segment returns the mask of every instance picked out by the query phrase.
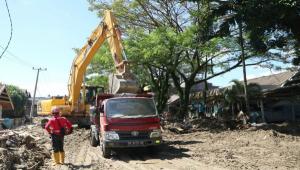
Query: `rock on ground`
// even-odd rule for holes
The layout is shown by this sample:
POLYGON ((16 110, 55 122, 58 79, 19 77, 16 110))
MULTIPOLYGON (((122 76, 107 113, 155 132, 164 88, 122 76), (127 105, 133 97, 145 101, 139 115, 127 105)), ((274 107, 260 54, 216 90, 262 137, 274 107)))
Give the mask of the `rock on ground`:
POLYGON ((36 125, 28 125, 13 130, 9 130, 1 131, 0 136, 1 141, 2 144, 0 148, 0 169, 32 169, 30 170, 38 169, 44 165, 44 161, 50 158, 50 152, 45 141, 49 140, 47 136, 43 134, 43 129, 36 125))
POLYGON ((139 170, 174 169, 182 170, 187 169, 191 170, 204 169, 292 169, 298 170, 300 166, 300 124, 296 124, 292 126, 285 124, 277 124, 231 130, 227 125, 217 125, 216 121, 213 125, 202 121, 191 122, 191 126, 187 127, 182 127, 185 133, 172 132, 166 129, 163 133, 164 144, 159 149, 157 153, 147 149, 125 149, 115 150, 110 159, 105 159, 101 156, 100 147, 92 147, 89 142, 89 129, 75 129, 74 133, 65 137, 66 165, 52 166, 52 160, 50 159, 51 147, 50 141, 47 133, 45 133, 41 127, 36 125, 27 126, 11 131, 0 132, 0 136, 5 142, 1 142, 0 153, 0 169, 58 169, 62 170, 67 169, 104 169, 115 170, 120 169, 139 170), (3 139, 4 134, 9 137, 3 139))

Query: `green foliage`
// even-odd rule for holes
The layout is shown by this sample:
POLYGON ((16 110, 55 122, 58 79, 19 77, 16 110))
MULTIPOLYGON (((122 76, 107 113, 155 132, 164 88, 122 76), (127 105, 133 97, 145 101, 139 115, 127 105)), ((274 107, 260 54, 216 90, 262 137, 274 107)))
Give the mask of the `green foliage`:
POLYGON ((154 31, 149 34, 147 34, 141 31, 129 31, 129 37, 124 41, 129 60, 131 61, 132 70, 137 77, 141 85, 151 85, 153 92, 157 95, 155 95, 157 103, 158 112, 162 113, 168 98, 169 80, 169 74, 166 69, 167 65, 171 60, 172 52, 170 49, 174 48, 174 43, 176 36, 171 35, 173 34, 172 30, 162 28, 154 31), (167 40, 174 39, 171 41, 167 40))
MULTIPOLYGON (((235 104, 237 103, 241 105, 241 106, 245 104, 244 91, 244 86, 243 82, 240 81, 235 79, 235 80, 230 81, 234 84, 227 88, 226 88, 224 92, 224 96, 226 103, 230 105, 235 104)), ((261 88, 258 84, 254 83, 251 83, 247 85, 248 89, 248 93, 250 101, 251 100, 256 100, 260 97, 261 93, 261 88)))
POLYGON ((86 78, 86 84, 90 86, 103 86, 105 90, 108 90, 108 77, 106 76, 96 75, 94 76, 89 77, 91 78, 86 78))
MULTIPOLYGON (((209 68, 213 74, 213 67, 225 68, 224 65, 228 66, 227 70, 231 69, 230 65, 233 60, 229 61, 226 59, 220 59, 223 55, 219 54, 220 49, 224 48, 231 43, 226 43, 224 38, 214 37, 212 29, 214 18, 211 18, 211 12, 208 1, 203 1, 203 4, 195 3, 187 4, 188 6, 177 1, 165 1, 165 3, 156 0, 144 1, 127 1, 101 2, 90 0, 91 9, 96 11, 101 15, 104 9, 113 9, 114 13, 119 20, 119 24, 124 30, 126 36, 124 41, 126 52, 134 72, 142 84, 150 84, 159 98, 164 100, 168 97, 166 92, 170 84, 168 79, 172 79, 181 99, 182 111, 185 114, 189 100, 189 95, 191 87, 195 84, 205 80, 201 79, 195 80, 196 76, 205 72, 209 68), (186 87, 180 87, 184 81, 186 87)), ((102 64, 98 59, 97 64, 102 64)), ((213 78, 212 74, 209 78, 213 78)))
MULTIPOLYGON (((211 0, 185 1, 165 0, 161 1, 155 0, 135 0, 129 1, 123 0, 111 1, 106 1, 88 0, 90 4, 90 10, 96 11, 101 18, 105 9, 112 9, 122 29, 125 49, 133 70, 141 84, 149 84, 153 87, 155 93, 162 98, 167 98, 167 94, 165 88, 170 86, 170 79, 175 87, 180 97, 183 115, 189 102, 189 95, 191 87, 196 84, 207 81, 212 78, 220 75, 241 66, 241 37, 243 38, 246 55, 247 64, 260 64, 269 61, 287 61, 278 53, 271 53, 267 50, 282 47, 287 47, 284 39, 281 38, 281 32, 275 34, 277 28, 269 29, 268 24, 264 27, 264 23, 273 20, 264 15, 263 9, 268 7, 268 5, 278 6, 280 4, 286 8, 295 8, 293 0, 271 1, 248 0, 244 1, 240 0, 234 1, 230 0, 226 1, 211 0), (268 42, 273 35, 277 35, 273 44, 268 42), (242 28, 242 37, 238 33, 238 23, 242 28), (259 10, 259 15, 254 11, 259 10), (181 87, 183 82, 186 87, 181 87)), ((98 73, 101 69, 101 75, 113 71, 113 64, 111 58, 106 55, 108 51, 107 46, 102 51, 100 50, 91 66, 90 73, 98 73)), ((292 15, 281 15, 285 18, 292 15)), ((272 13, 277 12, 274 9, 272 13)))
MULTIPOLYGON (((238 22, 243 23, 243 29, 247 34, 248 43, 247 45, 251 47, 256 54, 251 55, 264 55, 264 57, 277 58, 274 60, 280 60, 284 62, 286 59, 285 55, 279 55, 288 53, 289 57, 299 58, 300 54, 299 50, 300 44, 300 33, 299 29, 300 25, 299 19, 300 21, 299 8, 300 2, 296 0, 242 0, 234 1, 231 0, 227 1, 212 1, 218 6, 214 10, 214 15, 224 18, 221 22, 219 33, 221 35, 232 35, 234 27, 238 22), (275 49, 280 52, 273 54, 269 49, 275 49)), ((291 62, 290 58, 287 62, 291 62)), ((296 65, 298 62, 294 62, 296 65)))
POLYGON ((171 28, 167 28, 163 27, 156 30, 155 30, 149 34, 146 34, 142 32, 129 32, 129 37, 125 41, 126 52, 128 53, 128 56, 133 63, 143 63, 150 62, 155 65, 159 66, 160 65, 164 65, 169 62, 172 58, 169 57, 173 54, 177 44, 178 44, 178 36, 176 36, 174 32, 171 28))
POLYGON ((109 50, 108 44, 106 41, 98 50, 98 51, 94 57, 93 58, 87 70, 87 75, 92 73, 103 74, 104 74, 109 71, 109 72, 113 72, 114 70, 114 64, 112 59, 112 55, 110 52, 110 48, 109 50))
POLYGON ((8 85, 7 88, 8 94, 9 94, 15 109, 15 113, 19 115, 23 115, 24 113, 25 105, 27 101, 27 97, 25 93, 18 87, 13 85, 8 85))

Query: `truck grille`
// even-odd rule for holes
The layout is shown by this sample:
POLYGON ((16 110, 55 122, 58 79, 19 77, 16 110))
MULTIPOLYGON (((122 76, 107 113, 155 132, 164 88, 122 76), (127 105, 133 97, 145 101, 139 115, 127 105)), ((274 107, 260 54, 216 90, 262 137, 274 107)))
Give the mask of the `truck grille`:
POLYGON ((138 133, 138 135, 134 135, 133 136, 132 131, 121 131, 117 132, 119 136, 120 140, 124 140, 139 139, 148 139, 150 138, 149 134, 150 136, 149 132, 143 131, 137 131, 138 133))

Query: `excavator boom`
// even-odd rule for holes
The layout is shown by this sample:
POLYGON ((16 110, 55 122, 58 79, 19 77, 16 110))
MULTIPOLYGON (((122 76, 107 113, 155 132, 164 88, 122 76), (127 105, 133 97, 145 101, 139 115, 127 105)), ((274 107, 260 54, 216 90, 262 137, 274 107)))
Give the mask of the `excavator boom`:
POLYGON ((110 49, 115 66, 116 70, 114 74, 110 76, 109 85, 109 89, 111 93, 134 93, 138 92, 139 88, 137 83, 133 75, 129 70, 129 65, 121 41, 121 34, 119 29, 115 18, 110 10, 106 10, 104 14, 103 22, 96 28, 90 36, 86 44, 81 49, 76 57, 73 62, 69 79, 68 87, 69 93, 69 102, 71 105, 71 110, 76 111, 81 110, 80 105, 80 90, 82 85, 85 72, 87 67, 98 50, 107 38, 110 49))
POLYGON ((88 125, 90 122, 89 118, 90 106, 95 102, 91 96, 94 91, 98 92, 97 87, 89 87, 84 85, 83 82, 86 70, 92 59, 106 39, 107 40, 110 48, 115 68, 115 73, 110 76, 109 83, 109 91, 114 94, 119 93, 138 93, 139 87, 134 77, 128 68, 129 66, 121 41, 121 35, 116 20, 111 11, 105 11, 103 20, 91 34, 86 44, 82 47, 73 61, 70 73, 68 85, 69 96, 62 98, 53 97, 52 99, 47 100, 43 100, 38 103, 38 115, 45 116, 50 115, 51 109, 54 106, 59 107, 61 111, 61 114, 65 116, 74 123, 81 125, 88 125), (85 94, 86 89, 88 89, 88 93, 85 94), (86 101, 85 97, 89 97, 86 101))

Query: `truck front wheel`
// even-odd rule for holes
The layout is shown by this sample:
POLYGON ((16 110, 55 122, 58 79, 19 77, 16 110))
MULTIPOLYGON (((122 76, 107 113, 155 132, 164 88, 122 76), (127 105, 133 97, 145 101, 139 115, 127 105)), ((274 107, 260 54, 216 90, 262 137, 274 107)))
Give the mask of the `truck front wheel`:
POLYGON ((99 145, 99 141, 97 140, 96 136, 93 132, 91 128, 90 133, 90 142, 91 146, 95 147, 99 145))
POLYGON ((148 149, 148 153, 152 155, 156 155, 160 153, 162 149, 160 145, 156 146, 150 146, 146 149, 148 149))
POLYGON ((104 143, 102 143, 101 146, 102 156, 105 158, 109 158, 111 155, 111 149, 106 147, 104 143))

